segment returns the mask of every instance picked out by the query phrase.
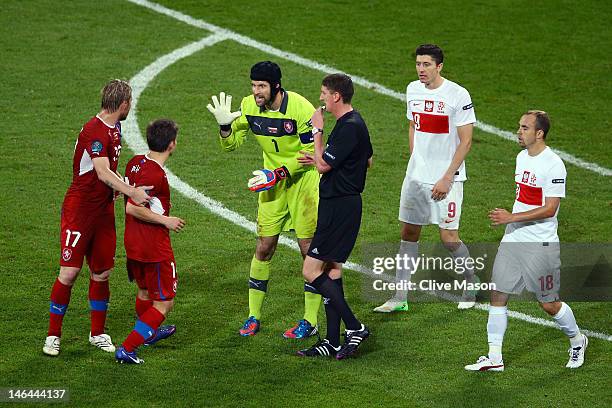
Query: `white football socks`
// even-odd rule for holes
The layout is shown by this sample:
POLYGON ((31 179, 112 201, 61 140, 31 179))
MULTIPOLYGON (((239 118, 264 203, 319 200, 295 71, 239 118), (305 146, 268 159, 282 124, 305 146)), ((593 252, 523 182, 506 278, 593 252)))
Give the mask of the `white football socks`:
POLYGON ((502 361, 502 347, 504 335, 507 327, 507 306, 490 306, 488 319, 487 330, 489 349, 488 357, 495 363, 498 363, 502 361))
POLYGON ((576 322, 572 309, 565 302, 561 302, 561 307, 559 311, 553 318, 559 326, 563 333, 568 336, 572 347, 577 347, 582 345, 582 337, 579 329, 576 322))
POLYGON ((454 251, 449 251, 452 257, 456 260, 456 264, 461 265, 464 269, 463 275, 465 279, 468 283, 473 283, 474 271, 472 266, 473 262, 466 262, 466 260, 471 258, 469 251, 466 245, 461 241, 459 247, 454 251), (462 262, 457 262, 460 258, 462 262))
MULTIPOLYGON (((396 269, 396 283, 402 282, 403 285, 407 285, 410 282, 412 274, 412 269, 411 267, 417 259, 419 243, 415 242, 401 240, 398 254, 402 260, 401 264, 396 269), (407 260, 407 265, 403 265, 405 256, 407 260)), ((401 290, 397 288, 394 299, 400 301, 406 301, 407 299, 408 290, 406 289, 401 290)))

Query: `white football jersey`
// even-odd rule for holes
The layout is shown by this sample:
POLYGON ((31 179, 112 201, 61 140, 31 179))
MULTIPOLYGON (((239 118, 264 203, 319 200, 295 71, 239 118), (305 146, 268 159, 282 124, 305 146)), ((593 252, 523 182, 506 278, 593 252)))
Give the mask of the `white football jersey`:
MULTIPOLYGON (((546 197, 565 197, 566 171, 564 164, 560 157, 547 146, 541 153, 533 157, 529 155, 526 149, 517 154, 515 175, 516 189, 516 197, 513 207, 512 213, 524 212, 544 206, 546 197)), ((558 207, 555 216, 535 221, 519 222, 508 224, 502 242, 559 242, 557 231, 558 222, 557 217, 559 209, 558 207)))
MULTIPOLYGON (((435 184, 448 169, 460 141, 458 136, 457 127, 477 122, 470 95, 466 89, 446 78, 441 86, 432 90, 426 88, 424 84, 417 80, 412 82, 408 85, 406 93, 407 107, 407 118, 414 122, 415 129, 413 150, 407 168, 407 176, 423 183, 435 184)), ((462 162, 455 176, 454 181, 466 181, 465 163, 462 162)))

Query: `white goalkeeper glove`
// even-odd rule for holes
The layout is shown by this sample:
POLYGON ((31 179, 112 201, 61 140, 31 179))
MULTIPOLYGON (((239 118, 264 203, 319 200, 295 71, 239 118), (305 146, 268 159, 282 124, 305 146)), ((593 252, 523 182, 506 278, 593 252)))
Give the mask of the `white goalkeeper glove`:
POLYGON ((227 95, 223 92, 220 92, 218 100, 216 95, 212 96, 212 100, 213 106, 209 103, 206 108, 213 114, 217 122, 220 126, 225 127, 229 126, 234 120, 241 116, 241 111, 231 112, 231 105, 232 97, 231 95, 227 95))
POLYGON ((257 170, 253 172, 254 177, 250 178, 248 182, 248 188, 252 191, 256 192, 260 192, 268 190, 272 188, 280 181, 288 177, 289 175, 288 169, 284 166, 278 168, 273 171, 266 169, 257 170))

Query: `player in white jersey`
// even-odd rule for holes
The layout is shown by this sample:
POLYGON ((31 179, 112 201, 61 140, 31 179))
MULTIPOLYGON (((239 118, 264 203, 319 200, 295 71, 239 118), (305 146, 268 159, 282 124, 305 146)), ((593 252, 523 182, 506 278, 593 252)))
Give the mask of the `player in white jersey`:
POLYGON ((502 345, 507 323, 507 303, 510 294, 519 294, 525 289, 536 294, 540 306, 553 318, 570 340, 568 368, 577 368, 583 365, 588 338, 580 332, 571 308, 559 300, 560 272, 560 258, 559 239, 557 235, 557 216, 561 198, 565 197, 566 171, 562 160, 544 143, 551 124, 548 115, 542 111, 529 111, 522 116, 519 123, 518 138, 520 146, 524 148, 517 156, 515 173, 516 197, 512 212, 499 208, 490 211, 489 216, 493 225, 506 225, 506 229, 493 266, 492 282, 497 288, 492 291, 487 328, 489 351, 488 356, 481 356, 475 364, 464 366, 468 371, 503 371, 502 345))
MULTIPOLYGON (((425 44, 416 48, 416 69, 419 79, 408 84, 406 93, 409 128, 410 158, 401 191, 399 218, 401 225, 401 241, 398 253, 402 259, 418 258, 418 243, 422 225, 438 224, 441 240, 459 265, 466 265, 465 259, 470 257, 468 249, 460 240, 458 232, 463 196, 463 183, 466 179, 465 160, 471 146, 473 127, 476 120, 471 97, 466 89, 440 75, 443 65, 443 52, 437 45, 425 44)), ((407 311, 407 290, 397 290, 395 296, 373 311, 379 312, 407 311)), ((415 271, 399 266, 396 270, 396 282, 405 287, 415 271)), ((465 309, 475 306, 475 293, 465 291, 458 308, 465 309)), ((464 273, 466 281, 473 283, 475 279, 473 269, 467 267, 464 273)), ((414 264, 407 261, 406 265, 414 264)))

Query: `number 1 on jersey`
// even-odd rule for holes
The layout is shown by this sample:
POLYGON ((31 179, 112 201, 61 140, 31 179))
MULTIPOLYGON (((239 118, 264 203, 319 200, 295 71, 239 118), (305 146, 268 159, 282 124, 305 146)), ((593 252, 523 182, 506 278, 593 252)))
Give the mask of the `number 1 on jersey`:
POLYGON ((276 153, 277 152, 279 152, 279 149, 277 141, 273 138, 271 140, 274 145, 276 153))

